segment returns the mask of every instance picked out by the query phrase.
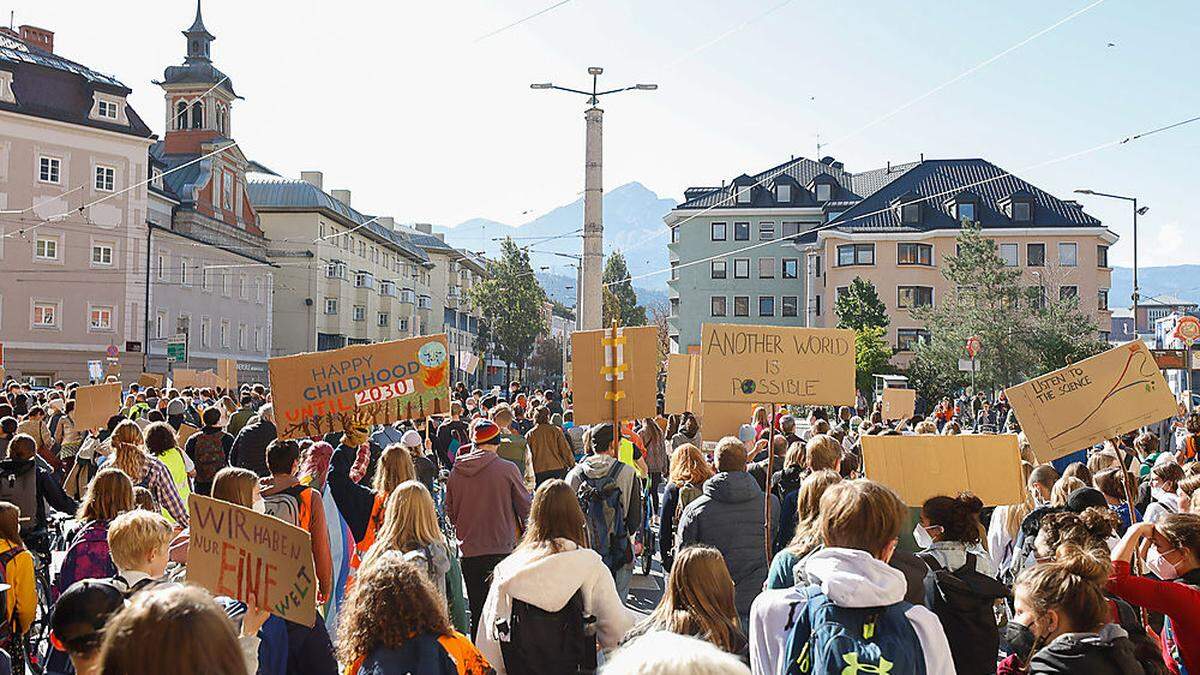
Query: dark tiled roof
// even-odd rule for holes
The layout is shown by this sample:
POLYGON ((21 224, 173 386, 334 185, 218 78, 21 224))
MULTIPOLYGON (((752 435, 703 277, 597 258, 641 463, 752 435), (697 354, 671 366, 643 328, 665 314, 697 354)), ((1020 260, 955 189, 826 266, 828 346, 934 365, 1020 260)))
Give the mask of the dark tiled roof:
POLYGON ((955 228, 959 226, 953 210, 954 198, 961 193, 968 193, 977 199, 976 219, 982 227, 1100 227, 1100 221, 1084 212, 1078 205, 1058 198, 982 159, 945 159, 919 162, 831 221, 831 227, 848 231, 920 231, 955 228), (1009 217, 1007 209, 1008 198, 1022 191, 1033 201, 1033 218, 1031 223, 1016 222, 1009 217), (901 224, 898 204, 922 197, 930 197, 922 201, 922 221, 918 224, 901 224))
POLYGON ((181 83, 213 85, 221 81, 219 88, 225 90, 234 97, 240 98, 233 89, 232 80, 209 62, 196 62, 175 66, 168 66, 164 71, 164 78, 161 84, 177 84, 181 83))
POLYGON ((853 174, 852 183, 854 192, 864 197, 870 196, 901 176, 908 170, 918 165, 921 162, 912 162, 904 164, 890 165, 885 167, 853 174))
POLYGON ((163 169, 163 191, 176 200, 184 204, 192 204, 195 187, 205 183, 210 172, 208 162, 196 162, 173 171, 171 170, 194 160, 201 155, 195 154, 164 154, 164 141, 158 141, 151 146, 149 152, 151 159, 163 169))
MULTIPOLYGON (((289 179, 267 174, 253 174, 247 176, 247 192, 254 207, 260 211, 269 211, 273 209, 301 209, 324 210, 335 214, 344 220, 361 225, 372 218, 344 204, 306 181, 289 179)), ((364 228, 408 254, 412 258, 424 264, 430 262, 429 256, 420 246, 415 244, 403 233, 396 232, 376 222, 368 223, 364 228)))
MULTIPOLYGON (((675 208, 682 209, 700 209, 714 207, 753 207, 758 208, 776 205, 770 190, 776 180, 783 176, 792 177, 801 188, 807 188, 818 175, 826 174, 840 185, 842 194, 834 194, 835 199, 859 196, 852 194, 852 175, 839 167, 805 158, 798 157, 749 177, 744 174, 725 186, 702 193, 698 192, 703 188, 690 188, 684 192, 686 201, 675 208), (735 195, 747 182, 758 186, 753 192, 753 201, 749 204, 736 204, 735 195)), ((817 203, 807 194, 795 195, 793 206, 813 206, 817 203)))
POLYGON ((93 119, 89 116, 94 104, 93 93, 97 91, 118 96, 127 96, 131 90, 116 79, 44 50, 9 35, 0 33, 0 68, 13 73, 12 89, 17 103, 0 102, 0 109, 18 113, 112 131, 144 138, 151 138, 154 134, 130 105, 124 105, 129 126, 93 119))
POLYGON ((442 251, 451 251, 455 249, 438 237, 410 228, 406 227, 396 233, 405 237, 414 245, 424 249, 430 249, 442 251))

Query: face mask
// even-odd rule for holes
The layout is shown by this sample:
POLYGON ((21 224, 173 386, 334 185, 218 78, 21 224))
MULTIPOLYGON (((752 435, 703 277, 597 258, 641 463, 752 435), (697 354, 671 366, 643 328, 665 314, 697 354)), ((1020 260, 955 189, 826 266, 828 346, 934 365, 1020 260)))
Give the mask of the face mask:
POLYGON ((261 497, 255 499, 252 504, 252 509, 256 512, 261 514, 265 512, 265 501, 261 497))
POLYGON ((1009 621, 1000 631, 1000 641, 1007 646, 1009 651, 1017 656, 1021 662, 1027 663, 1032 656, 1034 645, 1036 641, 1036 637, 1030 628, 1014 621, 1009 621))
POLYGON ((933 545, 934 541, 928 531, 924 526, 917 524, 914 529, 913 532, 914 539, 917 545, 922 548, 928 548, 933 545))
MULTIPOLYGON (((1179 573, 1175 566, 1160 553, 1156 549, 1147 554, 1146 562, 1149 569, 1162 580, 1172 580, 1178 577, 1179 573)), ((1176 550, 1171 548, 1168 552, 1176 550)))

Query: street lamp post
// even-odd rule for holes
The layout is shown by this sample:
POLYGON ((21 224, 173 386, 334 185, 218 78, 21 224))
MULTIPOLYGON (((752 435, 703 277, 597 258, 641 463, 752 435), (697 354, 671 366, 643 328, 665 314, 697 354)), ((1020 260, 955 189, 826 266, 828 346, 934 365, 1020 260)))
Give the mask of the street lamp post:
POLYGON ((1138 216, 1148 212, 1149 207, 1144 206, 1139 209, 1137 197, 1132 197, 1100 192, 1089 189, 1075 189, 1075 193, 1115 199, 1131 202, 1133 209, 1133 218, 1132 222, 1133 232, 1132 302, 1132 307, 1134 334, 1136 340, 1138 333, 1139 287, 1138 280, 1138 216))
POLYGON ((603 110, 597 106, 601 96, 632 90, 652 91, 657 89, 657 84, 640 84, 603 91, 598 91, 598 76, 604 72, 601 67, 589 67, 588 72, 593 78, 591 92, 558 86, 551 83, 536 83, 529 85, 533 89, 552 89, 587 96, 588 107, 585 111, 586 146, 585 151, 584 223, 582 270, 583 285, 579 293, 582 305, 576 308, 580 315, 581 328, 587 330, 600 329, 602 320, 602 295, 601 286, 603 259, 602 186, 602 132, 603 110))

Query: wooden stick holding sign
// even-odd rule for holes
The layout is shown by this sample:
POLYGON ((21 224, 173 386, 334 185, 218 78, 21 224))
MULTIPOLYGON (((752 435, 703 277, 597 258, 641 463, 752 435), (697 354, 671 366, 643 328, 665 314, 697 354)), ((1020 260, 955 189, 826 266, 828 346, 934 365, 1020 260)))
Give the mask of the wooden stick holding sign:
POLYGON ((627 367, 623 360, 625 337, 619 333, 619 323, 617 319, 613 319, 610 333, 603 341, 605 349, 605 358, 606 366, 601 370, 610 383, 610 391, 605 395, 611 401, 611 412, 613 428, 613 443, 612 447, 615 458, 620 462, 620 449, 621 435, 620 420, 618 414, 618 403, 624 396, 624 392, 618 388, 618 381, 624 379, 624 373, 627 367))

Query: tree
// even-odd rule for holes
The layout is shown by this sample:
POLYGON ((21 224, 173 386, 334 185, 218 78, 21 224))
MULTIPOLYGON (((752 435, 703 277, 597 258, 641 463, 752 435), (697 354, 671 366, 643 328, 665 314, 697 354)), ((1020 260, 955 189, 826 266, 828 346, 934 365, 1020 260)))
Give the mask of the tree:
POLYGON ((886 328, 889 324, 886 305, 880 300, 874 284, 859 277, 855 277, 845 292, 839 293, 833 310, 838 318, 838 328, 848 328, 860 331, 867 327, 886 328))
POLYGON ((646 309, 638 304, 636 292, 633 288, 625 257, 621 251, 615 251, 607 259, 602 277, 603 287, 603 320, 606 327, 616 318, 622 326, 641 326, 646 324, 646 309))
POLYGON ((556 336, 539 340, 536 344, 529 363, 532 373, 531 378, 537 382, 546 383, 561 379, 563 372, 563 344, 561 339, 556 336))
POLYGON ((510 380, 509 366, 514 365, 520 370, 524 368, 533 351, 536 340, 545 330, 545 316, 543 312, 546 295, 533 273, 528 252, 518 247, 509 237, 502 242, 500 259, 487 261, 487 278, 471 288, 469 298, 482 314, 489 338, 486 343, 492 353, 506 362, 505 380, 510 380))
POLYGON ((657 362, 661 368, 665 368, 662 364, 667 360, 667 356, 670 352, 670 335, 669 326, 670 306, 669 301, 659 301, 649 305, 646 309, 648 324, 657 327, 657 362))
POLYGON ((863 392, 873 391, 873 375, 878 374, 893 372, 890 362, 894 352, 886 339, 886 328, 877 326, 868 326, 855 332, 855 350, 856 384, 859 390, 863 392))

